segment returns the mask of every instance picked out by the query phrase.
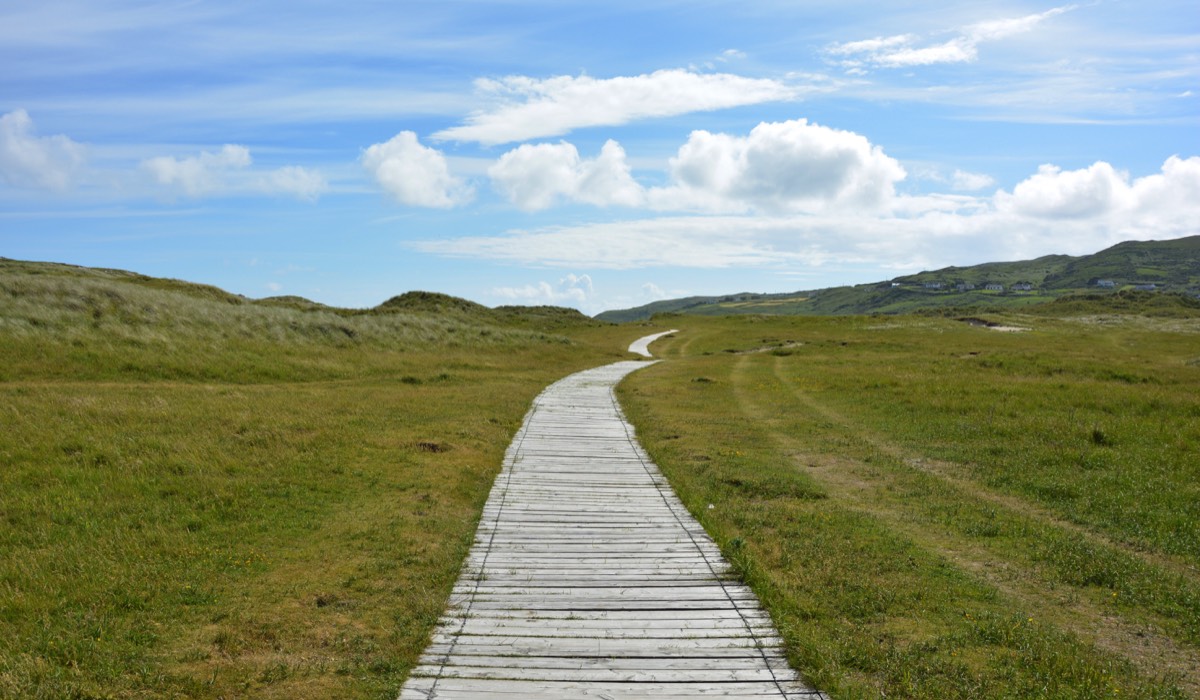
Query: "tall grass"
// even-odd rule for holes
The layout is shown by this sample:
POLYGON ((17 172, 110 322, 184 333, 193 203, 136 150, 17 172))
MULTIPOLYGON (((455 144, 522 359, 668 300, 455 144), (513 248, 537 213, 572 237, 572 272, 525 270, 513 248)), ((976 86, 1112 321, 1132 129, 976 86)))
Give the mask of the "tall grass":
POLYGON ((246 380, 278 379, 291 376, 311 378, 349 376, 360 371, 320 361, 333 355, 353 355, 355 350, 373 356, 434 348, 484 349, 569 341, 560 334, 483 324, 466 319, 405 312, 347 313, 225 301, 104 279, 0 274, 0 332, 6 352, 0 365, 0 378, 53 375, 62 367, 61 376, 123 376, 152 378, 246 380))

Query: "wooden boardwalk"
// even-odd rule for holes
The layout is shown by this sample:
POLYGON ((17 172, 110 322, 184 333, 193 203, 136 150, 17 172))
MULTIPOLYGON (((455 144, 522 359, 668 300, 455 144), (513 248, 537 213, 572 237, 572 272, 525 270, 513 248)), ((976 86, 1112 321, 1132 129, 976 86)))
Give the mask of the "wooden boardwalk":
MULTIPOLYGON (((489 496, 473 547, 434 638, 400 694, 400 700, 542 698, 617 700, 642 697, 660 700, 705 697, 774 698, 824 698, 801 684, 779 651, 780 639, 750 590, 736 581, 712 540, 688 513, 637 442, 615 399, 613 388, 625 375, 650 363, 633 360, 578 373, 547 388, 535 401, 508 451, 503 468, 489 496)), ((646 343, 630 350, 645 353, 646 343)))

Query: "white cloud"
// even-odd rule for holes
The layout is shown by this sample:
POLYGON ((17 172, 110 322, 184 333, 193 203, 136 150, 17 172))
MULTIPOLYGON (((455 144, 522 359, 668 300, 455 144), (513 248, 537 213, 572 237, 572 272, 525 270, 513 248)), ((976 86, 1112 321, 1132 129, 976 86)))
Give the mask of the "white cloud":
POLYGON ((673 185, 650 191, 651 204, 660 209, 697 209, 715 211, 818 211, 847 207, 879 208, 893 197, 895 183, 905 178, 904 168, 861 135, 808 123, 804 119, 775 123, 760 123, 745 137, 695 131, 670 162, 673 185))
POLYGON ((671 295, 659 286, 651 281, 641 286, 643 296, 655 300, 660 300, 669 298, 671 295))
POLYGON ((943 43, 921 48, 907 47, 885 52, 872 57, 872 62, 885 67, 904 67, 929 65, 941 63, 954 63, 974 61, 978 57, 977 43, 968 38, 960 37, 943 43))
POLYGON ((862 53, 877 54, 908 45, 920 38, 911 34, 904 34, 887 37, 878 37, 871 39, 848 42, 833 45, 826 51, 830 54, 837 55, 853 55, 862 53))
POLYGON ((230 172, 248 168, 252 162, 249 150, 245 146, 227 144, 218 152, 203 151, 197 156, 179 159, 168 156, 155 157, 143 161, 142 166, 160 184, 180 189, 189 196, 197 197, 222 191, 226 188, 226 177, 230 172))
POLYGON ((776 123, 761 123, 745 136, 695 131, 670 161, 669 184, 646 190, 632 178, 624 149, 612 139, 606 143, 596 159, 581 159, 575 146, 570 143, 523 145, 506 153, 487 171, 495 187, 520 208, 531 212, 547 208, 562 200, 598 205, 642 206, 661 211, 697 211, 715 213, 765 212, 769 213, 830 211, 843 208, 878 209, 892 200, 896 183, 907 176, 900 164, 859 134, 819 126, 802 119, 776 123))
POLYGON ((1002 190, 991 196, 943 195, 916 198, 896 197, 888 214, 851 209, 812 215, 687 216, 652 218, 508 232, 504 234, 414 243, 415 248, 436 254, 551 266, 626 269, 660 266, 702 268, 746 267, 783 270, 835 264, 866 264, 913 270, 955 264, 1029 258, 1052 253, 1083 254, 1126 240, 1169 239, 1193 234, 1200 215, 1200 157, 1172 157, 1164 163, 1161 172, 1132 180, 1105 162, 1072 172, 1046 166, 1008 192, 1002 190))
POLYGON ((1165 216, 1172 217, 1174 212, 1191 212, 1193 233, 1196 221, 1200 221, 1200 157, 1181 158, 1173 155, 1164 163, 1161 173, 1143 177, 1133 181, 1132 192, 1140 213, 1147 216, 1165 216))
POLYGON ((314 202, 329 187, 320 172, 298 166, 287 166, 269 171, 254 172, 251 168, 253 161, 249 148, 240 145, 226 144, 218 151, 201 151, 198 155, 181 158, 162 156, 142 160, 141 167, 159 184, 182 193, 189 197, 219 196, 234 193, 258 193, 287 195, 314 202))
POLYGON ((1015 18, 1010 18, 980 22, 968 26, 965 31, 970 38, 976 42, 996 40, 1031 31, 1039 24, 1045 20, 1072 10, 1076 9, 1077 5, 1068 5, 1054 8, 1041 13, 1037 13, 1015 18))
POLYGON ((60 191, 67 189, 85 160, 85 148, 64 135, 41 137, 35 136, 32 120, 24 109, 18 109, 0 116, 0 179, 12 186, 60 191))
POLYGON ((527 285, 520 287, 502 287, 491 289, 490 294, 495 297, 527 305, 539 305, 543 304, 583 306, 587 304, 594 294, 593 284, 590 275, 581 275, 567 274, 555 284, 541 281, 534 285, 527 285))
POLYGON ((644 192, 631 175, 625 152, 617 142, 608 140, 596 159, 582 160, 575 146, 570 143, 523 145, 505 154, 487 171, 495 186, 520 208, 529 211, 547 208, 560 198, 602 206, 614 205, 637 206, 644 201, 644 192))
MULTIPOLYGON (((457 257, 483 258, 508 262, 563 267, 586 266, 603 269, 632 269, 655 266, 706 268, 755 267, 788 262, 794 258, 787 250, 765 243, 762 239, 781 228, 780 220, 760 217, 725 216, 698 217, 682 216, 584 224, 579 226, 553 227, 530 231, 510 231, 500 235, 413 242, 412 246, 420 251, 457 257)), ((785 228, 795 228, 790 224, 781 224, 785 228)))
POLYGON ((829 56, 840 57, 836 62, 860 75, 864 65, 888 68, 912 67, 937 64, 970 62, 977 59, 979 45, 984 42, 995 41, 1031 31, 1045 20, 1075 9, 1075 4, 1053 8, 1047 11, 1018 17, 978 22, 962 28, 958 35, 946 41, 925 46, 919 46, 920 36, 906 34, 834 44, 825 51, 829 56))
POLYGON ((317 171, 299 166, 286 166, 270 172, 264 176, 262 187, 267 192, 283 194, 293 196, 306 201, 314 201, 328 190, 328 184, 323 176, 317 171))
POLYGON ((1200 217, 1200 157, 1181 158, 1172 155, 1164 164, 1160 173, 1131 180, 1128 173, 1116 170, 1110 163, 1099 161, 1084 169, 1064 171, 1054 165, 1042 165, 1036 174, 1017 184, 1011 194, 1003 192, 997 194, 997 208, 1026 217, 1052 219, 1089 219, 1104 222, 1120 222, 1123 227, 1140 228, 1151 224, 1178 227, 1184 217, 1200 217))
POLYGON ((439 208, 449 208, 471 201, 474 193, 468 185, 451 174, 444 154, 437 150, 420 144, 415 133, 411 131, 402 131, 387 142, 372 145, 364 151, 361 160, 364 167, 372 174, 383 189, 403 203, 412 206, 439 208))
POLYGON ((961 170, 955 170, 952 176, 951 183, 952 188, 957 191, 976 191, 990 187, 995 184, 995 180, 989 175, 977 173, 973 173, 961 170))
POLYGON ((1085 169, 1064 172, 1054 165, 1042 165, 1036 174, 1016 185, 1011 195, 1003 192, 1000 201, 1002 206, 1024 216, 1055 218, 1087 218, 1100 217, 1129 203, 1132 192, 1128 180, 1128 174, 1119 172, 1106 162, 1098 162, 1085 169))
POLYGON ((581 127, 622 125, 638 119, 668 116, 793 99, 798 93, 797 89, 776 80, 748 78, 730 74, 711 74, 675 69, 640 75, 599 79, 588 76, 559 76, 543 79, 515 75, 500 79, 481 79, 476 81, 477 91, 496 103, 494 107, 467 117, 466 124, 437 132, 433 138, 444 140, 473 141, 491 145, 562 135, 581 127))

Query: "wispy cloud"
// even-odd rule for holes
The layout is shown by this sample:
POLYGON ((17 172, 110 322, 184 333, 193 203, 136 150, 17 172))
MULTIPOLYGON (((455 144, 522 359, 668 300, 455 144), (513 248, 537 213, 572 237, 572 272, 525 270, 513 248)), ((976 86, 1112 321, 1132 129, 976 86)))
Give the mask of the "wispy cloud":
POLYGON ((251 169, 253 161, 249 148, 240 145, 226 144, 218 151, 202 151, 198 154, 184 157, 160 156, 143 160, 140 167, 158 184, 170 191, 193 198, 253 193, 280 194, 313 201, 329 188, 320 172, 298 166, 287 166, 274 170, 257 172, 251 169))
POLYGON ((895 68, 931 65, 935 64, 971 62, 978 58, 980 44, 1030 32, 1047 19, 1075 9, 1076 5, 1066 5, 1042 12, 1013 18, 1006 18, 973 23, 956 31, 957 35, 945 41, 934 43, 923 42, 921 37, 912 33, 834 44, 827 49, 827 55, 846 68, 860 70, 864 67, 895 68))
POLYGON ((975 191, 984 189, 995 185, 995 179, 986 174, 969 172, 961 170, 955 170, 951 178, 951 187, 957 191, 975 191))
POLYGON ((142 166, 160 184, 181 190, 188 196, 197 197, 213 193, 225 188, 225 176, 232 171, 248 168, 252 162, 249 150, 243 146, 227 144, 217 152, 203 151, 197 155, 183 158, 177 158, 170 156, 160 156, 143 161, 142 166))
POLYGON ((460 237, 455 239, 415 241, 409 245, 420 251, 455 257, 474 258, 557 267, 587 267, 595 269, 632 269, 659 266, 701 268, 755 267, 781 264, 795 259, 792 254, 775 248, 762 240, 769 234, 795 227, 776 220, 748 217, 695 217, 687 216, 604 222, 529 230, 512 230, 501 235, 460 237))
POLYGON ((561 135, 582 127, 623 125, 639 119, 669 116, 794 99, 801 93, 798 88, 773 79, 750 78, 724 73, 703 73, 674 69, 639 75, 600 79, 587 76, 560 76, 544 79, 521 76, 476 80, 476 87, 482 98, 495 105, 468 117, 465 124, 437 131, 433 137, 442 140, 469 141, 493 145, 561 135))
POLYGON ((315 201, 330 188, 323 175, 315 170, 299 166, 283 166, 264 175, 260 186, 263 191, 291 196, 308 201, 315 201))

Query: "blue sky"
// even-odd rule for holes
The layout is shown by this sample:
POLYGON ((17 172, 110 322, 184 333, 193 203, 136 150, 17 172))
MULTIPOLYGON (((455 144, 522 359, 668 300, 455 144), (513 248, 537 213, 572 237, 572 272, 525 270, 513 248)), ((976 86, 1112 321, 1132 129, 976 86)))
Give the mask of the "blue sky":
POLYGON ((1200 233, 1200 16, 1192 0, 1112 0, 1073 4, 1046 2, 668 1, 282 2, 139 2, 119 0, 0 1, 0 256, 119 268, 213 284, 252 297, 293 294, 340 306, 368 307, 411 288, 446 292, 488 304, 553 303, 595 312, 690 294, 791 291, 886 279, 921 269, 1096 250, 1127 239, 1165 239, 1200 233))

